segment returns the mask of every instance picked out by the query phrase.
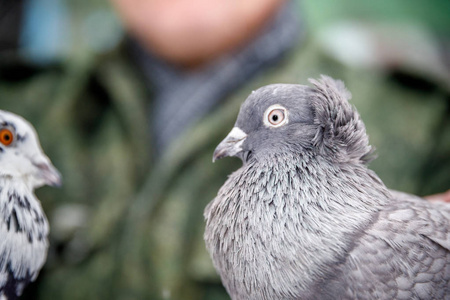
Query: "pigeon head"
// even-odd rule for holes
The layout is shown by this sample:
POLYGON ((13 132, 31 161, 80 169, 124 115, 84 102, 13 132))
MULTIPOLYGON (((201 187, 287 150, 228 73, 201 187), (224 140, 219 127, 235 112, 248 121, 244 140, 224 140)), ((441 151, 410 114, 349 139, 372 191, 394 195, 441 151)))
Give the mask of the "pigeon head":
POLYGON ((271 153, 292 152, 310 153, 314 155, 320 155, 338 162, 347 162, 351 161, 365 163, 370 160, 372 149, 368 142, 368 138, 363 124, 358 113, 347 101, 352 97, 341 82, 323 75, 319 80, 310 80, 312 87, 292 84, 274 84, 263 87, 253 92, 242 105, 236 122, 232 130, 227 136, 217 147, 213 156, 213 161, 228 156, 237 156, 245 163, 252 157, 271 153))
POLYGON ((44 185, 59 186, 61 183, 61 176, 49 159, 42 151, 36 132, 31 124, 21 117, 12 113, 0 110, 0 177, 15 179, 21 179, 33 188, 44 185))

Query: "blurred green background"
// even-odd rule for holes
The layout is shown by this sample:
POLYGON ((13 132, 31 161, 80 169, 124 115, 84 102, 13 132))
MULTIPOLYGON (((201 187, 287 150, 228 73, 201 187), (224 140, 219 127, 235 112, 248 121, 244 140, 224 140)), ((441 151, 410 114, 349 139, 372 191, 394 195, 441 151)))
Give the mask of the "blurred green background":
POLYGON ((104 0, 50 0, 28 1, 5 1, 0 6, 0 108, 20 114, 35 125, 46 153, 63 175, 64 183, 62 189, 42 188, 36 192, 50 221, 51 229, 48 260, 37 281, 26 289, 23 299, 228 299, 203 245, 203 209, 214 196, 228 174, 240 166, 238 159, 221 160, 213 165, 211 159, 214 148, 232 127, 240 104, 253 89, 266 84, 280 82, 307 84, 307 78, 326 74, 343 80, 353 95, 352 101, 365 121, 371 143, 377 148, 379 158, 370 164, 388 187, 424 196, 446 191, 450 186, 450 1, 337 1, 315 0, 295 2, 296 13, 301 21, 302 37, 293 49, 276 63, 260 71, 226 96, 212 111, 186 128, 161 154, 155 153, 150 126, 154 88, 145 79, 139 66, 127 53, 127 32, 109 2, 104 0))

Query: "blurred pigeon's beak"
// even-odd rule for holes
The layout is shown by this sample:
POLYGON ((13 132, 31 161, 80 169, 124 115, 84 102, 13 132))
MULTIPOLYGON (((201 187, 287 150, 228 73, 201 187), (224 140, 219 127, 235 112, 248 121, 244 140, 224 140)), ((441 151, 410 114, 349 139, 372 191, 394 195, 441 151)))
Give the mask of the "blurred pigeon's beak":
POLYGON ((231 131, 226 137, 216 148, 213 155, 213 162, 224 157, 230 156, 234 156, 242 151, 242 145, 248 135, 238 127, 234 127, 231 131))
POLYGON ((38 169, 38 176, 42 179, 44 183, 50 186, 59 187, 61 186, 62 182, 61 176, 58 170, 49 162, 35 164, 38 169))

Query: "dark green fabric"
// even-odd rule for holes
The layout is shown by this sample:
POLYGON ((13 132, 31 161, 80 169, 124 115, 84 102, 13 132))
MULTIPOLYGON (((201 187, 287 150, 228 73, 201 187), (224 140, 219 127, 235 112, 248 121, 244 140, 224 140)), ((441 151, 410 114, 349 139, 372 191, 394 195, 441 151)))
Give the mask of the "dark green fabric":
POLYGON ((147 128, 148 102, 152 91, 142 84, 140 75, 124 54, 118 51, 100 57, 93 55, 80 56, 66 64, 44 69, 15 68, 21 78, 3 73, 0 83, 0 107, 22 115, 35 125, 45 151, 63 174, 64 184, 61 189, 41 188, 37 193, 51 222, 50 250, 47 264, 35 284, 26 290, 24 299, 228 299, 203 245, 203 210, 232 171, 239 167, 240 160, 229 158, 211 164, 213 149, 233 126, 240 105, 251 91, 263 85, 280 82, 306 84, 308 78, 326 74, 343 80, 353 95, 352 103, 357 107, 367 127, 371 143, 376 147, 379 158, 370 164, 390 188, 423 195, 447 190, 450 176, 450 125, 449 92, 430 82, 426 86, 408 83, 414 79, 421 83, 421 74, 387 73, 381 71, 348 69, 327 57, 310 37, 275 67, 260 75, 238 91, 206 118, 185 132, 162 157, 154 159, 147 128), (55 218, 66 204, 84 208, 87 220, 81 227, 68 231, 57 228, 55 218))

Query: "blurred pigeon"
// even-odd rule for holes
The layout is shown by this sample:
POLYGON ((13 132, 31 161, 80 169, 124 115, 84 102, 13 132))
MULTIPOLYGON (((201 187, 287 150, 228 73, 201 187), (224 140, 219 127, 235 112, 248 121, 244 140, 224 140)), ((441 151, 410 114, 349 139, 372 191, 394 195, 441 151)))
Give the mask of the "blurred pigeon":
POLYGON ((373 156, 364 125, 355 109, 349 104, 350 94, 341 82, 322 75, 320 80, 311 80, 312 86, 277 84, 263 87, 252 93, 242 106, 234 127, 227 137, 216 148, 213 160, 227 156, 236 156, 242 159, 244 165, 231 175, 205 210, 206 225, 205 238, 206 244, 224 285, 233 299, 439 299, 450 298, 450 205, 443 203, 431 203, 414 196, 388 190, 375 173, 367 168, 367 164, 373 156))
POLYGON ((60 175, 43 152, 40 146, 37 135, 32 125, 22 118, 14 114, 0 110, 0 300, 6 300, 16 299, 22 292, 25 286, 31 281, 35 280, 46 259, 48 244, 47 237, 49 229, 48 223, 39 201, 34 194, 34 189, 46 184, 54 186, 61 184, 60 175))

